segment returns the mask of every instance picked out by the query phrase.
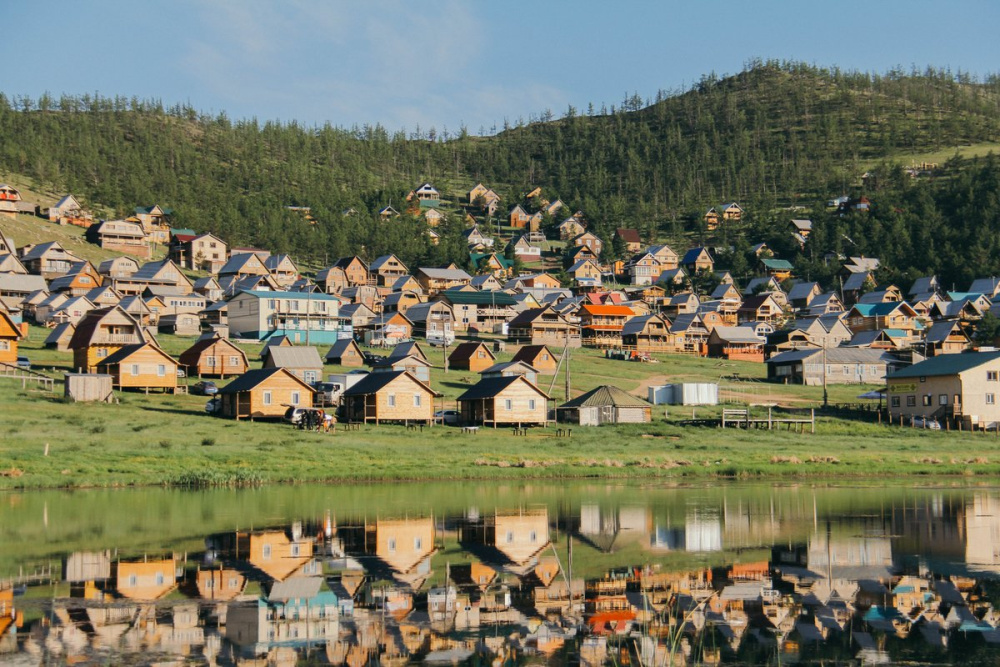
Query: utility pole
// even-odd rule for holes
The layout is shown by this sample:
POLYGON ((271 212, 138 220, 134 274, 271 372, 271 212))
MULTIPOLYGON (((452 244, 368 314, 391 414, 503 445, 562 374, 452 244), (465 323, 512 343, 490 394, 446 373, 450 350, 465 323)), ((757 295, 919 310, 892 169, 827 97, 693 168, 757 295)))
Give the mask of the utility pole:
POLYGON ((564 352, 564 358, 566 362, 565 375, 565 391, 566 401, 571 400, 571 382, 570 359, 570 349, 567 341, 567 345, 564 352))
POLYGON ((827 340, 824 338, 822 350, 822 372, 823 394, 823 407, 825 410, 828 406, 827 372, 827 340))

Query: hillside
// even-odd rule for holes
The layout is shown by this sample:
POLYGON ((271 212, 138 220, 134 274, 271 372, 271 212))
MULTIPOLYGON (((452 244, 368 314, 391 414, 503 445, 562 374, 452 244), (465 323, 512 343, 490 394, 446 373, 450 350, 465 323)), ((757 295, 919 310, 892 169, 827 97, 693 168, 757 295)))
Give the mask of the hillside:
POLYGON ((685 93, 661 95, 648 106, 638 99, 626 100, 621 108, 587 113, 507 129, 492 137, 408 137, 377 126, 347 130, 205 116, 188 107, 165 108, 158 103, 88 97, 32 100, 0 98, 0 176, 19 175, 56 192, 70 191, 122 215, 138 204, 160 203, 175 209, 177 225, 218 233, 236 244, 252 244, 292 253, 310 265, 356 251, 371 257, 393 250, 409 263, 464 262, 459 206, 453 206, 440 246, 432 247, 422 232, 423 222, 405 216, 392 225, 374 224, 376 210, 392 202, 398 209, 406 192, 424 179, 434 181, 455 205, 469 186, 482 180, 502 193, 506 206, 536 184, 586 213, 596 231, 605 237, 619 224, 640 227, 649 239, 697 231, 693 221, 704 206, 739 199, 759 222, 778 205, 815 202, 856 188, 861 171, 884 160, 925 155, 951 155, 958 149, 984 154, 1000 137, 1000 84, 968 82, 944 72, 874 75, 823 70, 799 64, 761 63, 731 78, 707 77, 685 93), (311 225, 285 206, 309 205, 319 224, 311 225), (341 216, 348 207, 361 212, 356 217, 341 216))

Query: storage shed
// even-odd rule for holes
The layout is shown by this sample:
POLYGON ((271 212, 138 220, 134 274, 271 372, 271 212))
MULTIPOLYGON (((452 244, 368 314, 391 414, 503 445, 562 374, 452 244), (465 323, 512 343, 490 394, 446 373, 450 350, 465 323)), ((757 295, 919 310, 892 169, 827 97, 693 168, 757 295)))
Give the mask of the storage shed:
POLYGON ((612 385, 603 385, 565 403, 557 409, 557 416, 560 421, 590 426, 597 426, 602 424, 633 423, 647 423, 651 421, 651 406, 646 402, 612 385))
POLYGON ((113 379, 111 375, 107 374, 73 373, 65 373, 64 398, 71 399, 75 402, 106 402, 110 403, 114 401, 113 386, 113 379))

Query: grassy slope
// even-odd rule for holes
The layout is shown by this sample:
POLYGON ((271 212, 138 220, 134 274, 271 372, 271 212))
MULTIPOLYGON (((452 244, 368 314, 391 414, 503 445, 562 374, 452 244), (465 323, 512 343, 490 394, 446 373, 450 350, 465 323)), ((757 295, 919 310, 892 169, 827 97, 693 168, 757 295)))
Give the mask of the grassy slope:
MULTIPOLYGON (((681 427, 665 420, 659 408, 651 425, 574 429, 572 439, 554 437, 554 429, 533 429, 527 437, 514 437, 509 430, 482 430, 477 436, 463 435, 458 428, 436 427, 418 434, 396 426, 367 426, 358 432, 328 434, 304 433, 279 423, 239 423, 205 416, 203 396, 122 394, 119 405, 68 404, 8 379, 0 379, 0 432, 7 434, 0 444, 0 488, 178 483, 187 479, 209 482, 513 478, 548 476, 669 477, 686 478, 772 475, 849 476, 916 474, 995 474, 1000 471, 1000 440, 994 436, 933 433, 822 418, 815 436, 786 432, 743 432, 681 427)), ((664 357, 660 364, 639 364, 602 359, 595 351, 575 352, 571 375, 577 392, 611 381, 633 392, 645 381, 657 383, 670 379, 716 380, 737 370, 743 378, 760 376, 760 364, 732 364, 688 357, 664 357)), ((787 387, 751 381, 742 400, 802 406, 817 406, 822 392, 817 388, 787 387)), ((24 350, 36 365, 57 375, 69 367, 69 354, 40 349, 45 330, 33 329, 24 350)), ((432 375, 448 407, 474 374, 436 369, 432 375)), ((831 401, 848 401, 860 391, 858 387, 834 387, 831 401)), ((162 345, 175 355, 191 341, 164 335, 162 345)), ((689 416, 687 409, 671 408, 671 416, 689 416)), ((562 402, 562 377, 552 393, 562 402)), ((698 415, 712 414, 715 409, 698 408, 698 415)))

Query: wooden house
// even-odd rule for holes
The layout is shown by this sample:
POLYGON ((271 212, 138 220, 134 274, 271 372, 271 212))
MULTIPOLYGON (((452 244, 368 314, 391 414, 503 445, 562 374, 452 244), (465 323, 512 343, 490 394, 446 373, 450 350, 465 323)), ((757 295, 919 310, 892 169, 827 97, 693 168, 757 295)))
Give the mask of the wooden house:
POLYGON ((619 239, 628 253, 636 253, 640 251, 642 247, 642 241, 638 230, 631 228, 617 228, 615 232, 615 237, 619 239))
POLYGON ((595 257, 600 257, 603 247, 603 242, 597 235, 592 232, 586 231, 575 236, 570 240, 570 244, 577 246, 586 246, 592 252, 595 257))
POLYGON ((378 373, 402 371, 407 372, 424 384, 430 384, 430 370, 433 365, 424 358, 414 355, 406 355, 402 356, 391 356, 377 359, 372 365, 372 373, 378 373))
POLYGON ((20 341, 24 336, 21 327, 15 322, 13 318, 6 309, 0 306, 0 364, 16 364, 18 353, 18 346, 20 341))
POLYGON ((161 314, 157 319, 157 331, 183 337, 198 336, 201 334, 201 319, 199 315, 195 313, 183 312, 178 313, 173 313, 161 314))
POLYGON ((762 257, 759 261, 762 268, 765 273, 779 281, 783 281, 791 277, 794 268, 792 264, 786 260, 767 257, 762 257))
POLYGON ((85 235, 86 240, 104 249, 124 253, 146 259, 151 258, 152 252, 149 237, 139 222, 127 220, 106 220, 87 228, 85 235))
POLYGON ((581 347, 580 329, 577 325, 573 324, 564 316, 555 311, 551 306, 524 310, 508 323, 508 340, 515 343, 538 345, 551 345, 557 348, 566 347, 581 347))
POLYGON ((509 225, 516 229, 521 229, 527 227, 532 216, 520 205, 515 205, 511 210, 509 214, 509 225))
POLYGON ((567 274, 573 278, 578 284, 585 284, 600 285, 602 281, 602 272, 598 264, 592 259, 584 259, 576 262, 567 269, 567 274))
POLYGON ((519 361, 510 361, 512 362, 497 363, 481 371, 480 375, 485 378, 492 377, 507 377, 517 375, 522 375, 533 384, 537 384, 538 371, 526 363, 519 361))
POLYGON ((433 423, 434 399, 440 395, 406 371, 390 371, 392 372, 371 373, 343 393, 343 403, 346 419, 352 422, 376 423, 393 422, 418 422, 433 423))
POLYGON ((138 271, 140 267, 139 263, 134 259, 130 257, 117 257, 115 258, 102 261, 98 268, 99 273, 103 276, 114 279, 121 278, 128 278, 138 271))
POLYGON ((578 236, 585 232, 585 227, 581 220, 575 216, 569 216, 560 223, 557 227, 560 240, 568 240, 578 236))
POLYGON ((514 355, 512 361, 519 361, 525 363, 534 368, 541 374, 554 374, 557 368, 559 357, 553 353, 547 345, 542 344, 540 345, 523 345, 514 355))
POLYGON ((278 367, 287 369, 307 384, 311 385, 322 378, 323 363, 316 348, 311 346, 272 346, 267 348, 267 353, 262 362, 262 368, 273 368, 278 367))
POLYGON ((414 277, 423 289, 429 296, 433 296, 442 291, 454 287, 470 285, 472 277, 462 269, 420 267, 414 277))
POLYGON ((153 205, 146 207, 135 207, 133 218, 138 220, 149 237, 151 242, 161 244, 169 244, 170 230, 170 221, 173 211, 168 208, 153 205))
POLYGON ((316 283, 322 291, 328 294, 338 294, 349 285, 346 274, 342 268, 336 266, 332 266, 323 269, 318 272, 316 276, 316 283))
POLYGON ((557 408, 557 414, 559 421, 574 423, 586 426, 598 426, 604 424, 635 423, 649 423, 651 419, 651 406, 648 402, 630 395, 614 385, 603 385, 566 402, 557 408))
POLYGON ((676 351, 678 344, 676 335, 672 333, 670 329, 671 323, 660 314, 653 313, 632 318, 624 325, 621 334, 623 347, 640 352, 665 352, 676 351))
POLYGON ((369 268, 369 280, 374 279, 374 284, 379 287, 391 287, 398 278, 411 274, 409 270, 401 260, 393 254, 381 256, 372 262, 369 268))
POLYGON ((148 336, 138 321, 118 306, 89 311, 78 324, 69 345, 74 354, 73 367, 81 372, 95 372, 98 363, 127 345, 133 346, 147 342, 148 336))
POLYGON ((115 281, 115 287, 124 294, 140 294, 151 286, 171 287, 176 289, 178 294, 190 294, 193 290, 193 283, 173 261, 166 259, 164 260, 144 263, 134 274, 126 278, 120 278, 115 281))
POLYGON ((746 326, 729 327, 717 326, 711 332, 707 341, 707 352, 709 357, 721 358, 725 359, 763 362, 765 340, 757 335, 753 328, 746 326))
POLYGON ((423 216, 430 227, 437 227, 445 219, 446 215, 436 208, 428 208, 423 210, 423 216))
POLYGON ((964 352, 972 347, 972 341, 963 329, 958 321, 941 321, 933 324, 924 334, 924 353, 926 357, 938 356, 944 354, 952 354, 964 352))
POLYGON ((224 378, 245 373, 249 368, 249 363, 245 352, 239 347, 227 339, 216 335, 208 334, 197 341, 180 355, 179 364, 187 369, 187 375, 207 376, 224 378))
POLYGON ((342 270, 347 281, 347 286, 353 286, 372 285, 375 283, 371 279, 368 265, 359 256, 351 256, 338 259, 332 267, 342 270))
POLYGON ((493 365, 497 358, 484 342, 461 342, 451 353, 448 358, 449 367, 453 369, 479 372, 493 365))
POLYGON ((917 315, 911 306, 905 302, 886 302, 875 304, 855 304, 845 318, 847 324, 853 332, 868 331, 883 329, 898 329, 911 332, 919 330, 922 326, 917 319, 917 315))
POLYGON ((129 600, 151 601, 158 600, 174 590, 177 586, 176 576, 177 564, 173 558, 167 559, 144 559, 140 561, 118 561, 113 564, 113 576, 115 583, 115 590, 120 596, 129 600))
POLYGON ((385 297, 382 302, 382 313, 389 313, 398 312, 407 315, 411 307, 421 304, 424 300, 420 293, 408 289, 403 291, 395 291, 385 297))
POLYGON ((383 221, 387 221, 391 219, 400 217, 400 213, 396 209, 389 204, 378 211, 379 218, 383 221))
POLYGON ((234 277, 240 277, 253 275, 260 276, 271 275, 265 263, 265 258, 263 258, 256 253, 249 252, 247 253, 241 252, 236 254, 232 254, 227 262, 219 269, 218 274, 221 277, 233 276, 234 277))
POLYGON ((127 345, 98 362, 96 368, 97 372, 112 376, 113 386, 118 389, 155 389, 175 391, 177 386, 177 362, 153 342, 144 342, 136 345, 127 345))
POLYGON ((325 356, 326 363, 331 364, 335 364, 347 367, 359 367, 363 366, 363 354, 361 349, 357 342, 350 338, 345 339, 341 339, 332 345, 325 356))
POLYGON ((583 346, 603 348, 619 348, 622 344, 622 333, 624 326, 628 320, 635 316, 634 310, 625 305, 604 305, 584 304, 579 311, 582 341, 583 346))
POLYGON ((387 345, 393 345, 402 341, 411 339, 413 335, 413 323, 402 313, 396 312, 392 313, 385 313, 378 315, 367 324, 364 333, 366 342, 370 344, 387 345))
POLYGON ((774 294, 764 293, 746 297, 737 312, 739 323, 756 321, 771 322, 777 322, 784 317, 784 311, 775 299, 774 294))
MULTIPOLYGON (((69 344, 77 325, 71 322, 64 322, 56 326, 47 336, 43 344, 46 348, 64 352, 70 351, 69 344)), ((0 354, 2 354, 3 343, 0 343, 0 354)))
POLYGON ((688 250, 680 261, 679 265, 691 274, 695 274, 699 271, 708 271, 710 272, 714 270, 714 260, 706 247, 697 247, 688 250))
POLYGON ((24 267, 32 274, 41 276, 48 280, 67 274, 74 263, 84 261, 80 257, 64 249, 58 242, 54 241, 23 247, 19 258, 24 267))
POLYGON ((299 270, 289 255, 285 254, 278 254, 267 257, 264 261, 265 267, 277 284, 283 288, 290 286, 299 278, 299 270))
POLYGON ((71 194, 67 194, 60 199, 57 203, 49 207, 47 214, 49 221, 61 225, 72 225, 87 228, 93 223, 93 215, 84 209, 79 201, 71 194))
POLYGON ((211 233, 197 234, 172 234, 168 254, 169 258, 183 268, 208 272, 212 274, 218 273, 227 262, 229 257, 228 246, 225 241, 211 233))
POLYGON ((721 223, 730 221, 737 222, 742 220, 743 210, 737 203, 726 203, 719 206, 710 208, 703 217, 707 230, 715 230, 721 223))
POLYGON ((224 417, 239 419, 243 418, 256 419, 281 418, 290 406, 313 407, 314 389, 285 368, 272 367, 250 370, 235 379, 218 391, 221 401, 219 414, 224 417))
POLYGON ((536 425, 544 426, 548 421, 548 404, 550 397, 544 392, 521 375, 483 378, 457 398, 463 422, 473 424, 496 427, 503 425, 515 425, 519 426, 536 425))

